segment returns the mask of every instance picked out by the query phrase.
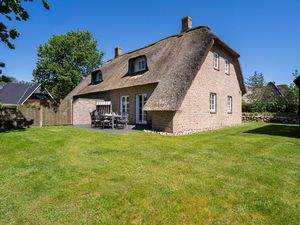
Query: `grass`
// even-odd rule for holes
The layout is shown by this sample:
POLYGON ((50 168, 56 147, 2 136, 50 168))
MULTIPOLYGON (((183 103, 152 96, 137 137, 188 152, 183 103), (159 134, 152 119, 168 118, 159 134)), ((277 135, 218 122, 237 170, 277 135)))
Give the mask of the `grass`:
POLYGON ((257 123, 252 123, 233 128, 229 128, 192 135, 179 137, 161 136, 142 132, 128 135, 112 135, 66 127, 31 128, 22 131, 0 132, 0 224, 273 224, 299 224, 300 218, 300 146, 299 129, 295 126, 257 123))

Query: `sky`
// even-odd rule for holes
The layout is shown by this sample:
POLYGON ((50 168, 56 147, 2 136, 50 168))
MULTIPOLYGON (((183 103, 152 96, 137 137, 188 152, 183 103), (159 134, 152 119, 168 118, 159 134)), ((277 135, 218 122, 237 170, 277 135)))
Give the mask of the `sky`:
POLYGON ((266 81, 274 81, 278 84, 288 84, 292 82, 292 72, 296 69, 300 69, 300 0, 294 0, 190 0, 147 0, 105 0, 48 0, 51 7, 50 12, 43 8, 40 0, 35 0, 34 3, 23 3, 30 15, 30 20, 23 22, 8 22, 5 18, 0 16, 0 21, 4 21, 8 27, 15 27, 22 34, 14 42, 16 49, 12 50, 0 42, 0 60, 6 64, 3 74, 15 77, 19 80, 32 81, 32 73, 37 61, 37 46, 44 44, 54 35, 60 35, 72 30, 89 31, 98 42, 98 49, 105 52, 104 62, 114 57, 114 48, 118 46, 125 52, 131 51, 157 41, 163 38, 180 32, 181 26, 181 17, 191 16, 193 20, 193 27, 203 25, 209 26, 214 33, 241 55, 240 59, 245 79, 256 71, 263 73, 266 81))

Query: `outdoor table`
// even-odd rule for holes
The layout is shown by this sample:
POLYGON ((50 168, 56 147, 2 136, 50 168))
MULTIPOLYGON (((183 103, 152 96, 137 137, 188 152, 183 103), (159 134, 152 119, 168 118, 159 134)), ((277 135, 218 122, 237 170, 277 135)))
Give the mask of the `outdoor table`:
POLYGON ((113 130, 114 128, 114 122, 115 118, 122 118, 122 116, 114 113, 110 114, 106 114, 108 113, 104 114, 104 116, 111 118, 112 128, 113 130))

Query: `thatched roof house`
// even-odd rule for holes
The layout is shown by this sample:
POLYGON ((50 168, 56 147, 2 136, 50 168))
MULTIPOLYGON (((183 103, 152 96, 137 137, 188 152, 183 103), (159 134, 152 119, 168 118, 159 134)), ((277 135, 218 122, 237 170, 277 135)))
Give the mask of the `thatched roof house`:
POLYGON ((284 94, 288 91, 288 85, 285 84, 277 85, 273 82, 268 82, 265 86, 261 88, 257 88, 254 90, 251 89, 247 91, 247 92, 243 97, 243 101, 250 103, 257 100, 261 101, 265 101, 270 99, 277 100, 283 98, 284 94))
POLYGON ((148 46, 123 54, 119 48, 115 49, 116 57, 106 63, 100 68, 96 70, 83 81, 79 85, 72 93, 74 97, 74 124, 87 123, 89 118, 87 112, 83 115, 82 109, 91 110, 97 100, 111 100, 114 112, 128 113, 130 122, 146 124, 154 129, 172 132, 179 132, 191 129, 200 129, 240 123, 241 119, 241 95, 246 92, 238 54, 213 33, 207 26, 191 28, 191 18, 187 17, 182 20, 182 33, 170 36, 148 46), (226 109, 224 115, 227 119, 222 122, 221 110, 211 113, 209 107, 216 107, 217 94, 220 99, 224 97, 224 105, 219 107, 226 109), (193 120, 197 120, 198 116, 203 118, 203 114, 208 113, 209 117, 216 117, 218 121, 210 123, 202 123, 200 118, 197 125, 191 126, 193 120), (231 114, 227 113, 227 101, 237 106, 229 106, 235 110, 231 114), (199 116, 183 115, 187 110, 197 111, 199 116), (176 126, 182 119, 189 124, 176 126), (188 93, 195 88, 199 90, 193 93, 188 93), (187 108, 183 109, 187 103, 192 105, 187 108), (203 100, 203 106, 197 106, 203 100), (196 94, 195 99, 189 99, 196 94), (236 97, 232 102, 232 96, 236 97), (229 117, 233 117, 232 121, 229 117))

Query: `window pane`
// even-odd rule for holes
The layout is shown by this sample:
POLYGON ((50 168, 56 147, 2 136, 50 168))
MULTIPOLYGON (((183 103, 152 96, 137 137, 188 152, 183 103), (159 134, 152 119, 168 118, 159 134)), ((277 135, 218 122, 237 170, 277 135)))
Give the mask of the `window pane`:
POLYGON ((227 98, 227 112, 231 112, 232 110, 232 98, 233 97, 229 96, 227 98))
POLYGON ((216 110, 216 94, 212 93, 210 93, 210 110, 211 112, 215 112, 216 110))

